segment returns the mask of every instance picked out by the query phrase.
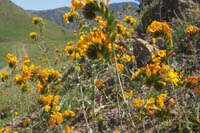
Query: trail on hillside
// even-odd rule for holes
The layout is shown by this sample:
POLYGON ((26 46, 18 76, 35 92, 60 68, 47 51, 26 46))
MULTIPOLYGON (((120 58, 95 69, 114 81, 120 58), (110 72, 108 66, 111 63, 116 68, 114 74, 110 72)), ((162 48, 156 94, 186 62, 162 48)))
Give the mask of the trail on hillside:
MULTIPOLYGON (((14 49, 15 49, 15 53, 18 59, 18 61, 20 64, 21 65, 23 61, 23 57, 26 56, 28 57, 28 55, 26 51, 25 46, 27 44, 24 44, 20 42, 19 42, 14 49)), ((1 69, 0 68, 0 73, 1 73, 8 70, 9 66, 8 68, 8 65, 6 66, 1 69)))
POLYGON ((25 48, 25 43, 22 48, 22 50, 23 56, 27 56, 28 58, 28 55, 25 48))

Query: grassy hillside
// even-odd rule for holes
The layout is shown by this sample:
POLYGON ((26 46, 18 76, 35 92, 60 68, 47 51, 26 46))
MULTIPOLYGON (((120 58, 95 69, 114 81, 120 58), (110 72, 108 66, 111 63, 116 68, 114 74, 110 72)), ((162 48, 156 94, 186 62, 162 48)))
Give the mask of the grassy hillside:
MULTIPOLYGON (((33 32, 31 31, 37 32, 39 31, 39 27, 35 26, 37 25, 32 24, 32 17, 34 17, 34 15, 25 11, 21 8, 15 5, 15 4, 8 0, 0 0, 0 68, 4 66, 5 64, 5 57, 7 53, 12 51, 13 48, 21 42, 22 43, 27 46, 31 44, 33 42, 32 41, 29 37, 29 32, 33 32)), ((45 29, 44 31, 45 39, 49 41, 63 42, 65 40, 71 39, 72 35, 70 30, 67 30, 60 26, 51 22, 45 20, 45 29)))
MULTIPOLYGON (((6 40, 20 40, 18 39, 26 40, 29 32, 32 31, 36 31, 38 30, 35 26, 31 24, 31 22, 33 15, 25 11, 14 4, 11 1, 7 0, 0 0, 0 10, 1 8, 0 15, 0 20, 1 18, 0 25, 0 39, 1 41, 6 40)), ((46 29, 47 37, 51 39, 60 38, 64 37, 63 35, 63 31, 67 31, 65 29, 53 23, 46 21, 45 20, 46 25, 46 29)))

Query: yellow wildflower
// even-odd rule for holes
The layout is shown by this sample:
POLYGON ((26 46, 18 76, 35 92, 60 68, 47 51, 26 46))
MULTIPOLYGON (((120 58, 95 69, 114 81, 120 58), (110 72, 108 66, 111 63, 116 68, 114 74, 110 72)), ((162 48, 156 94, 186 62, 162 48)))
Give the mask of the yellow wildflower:
POLYGON ((128 62, 132 61, 131 60, 131 57, 128 55, 127 54, 123 54, 123 58, 128 62))
POLYGON ((8 78, 8 74, 7 71, 4 71, 0 73, 1 80, 4 81, 8 78))
POLYGON ((50 95, 46 96, 46 97, 41 95, 40 98, 40 100, 44 102, 45 105, 50 105, 53 99, 53 95, 50 95))
POLYGON ((59 97, 61 97, 59 95, 55 95, 53 101, 53 105, 57 105, 59 101, 59 97))
POLYGON ((33 17, 32 19, 32 23, 35 24, 42 23, 43 21, 44 20, 40 17, 33 17))
POLYGON ((60 106, 57 106, 55 107, 56 111, 60 111, 60 106))
POLYGON ((112 133, 121 133, 117 130, 116 130, 112 133))
POLYGON ((66 23, 70 23, 74 21, 74 18, 79 16, 79 13, 75 11, 71 11, 67 13, 65 13, 64 18, 64 19, 66 23))
POLYGON ((59 126, 63 121, 63 118, 61 113, 59 112, 54 112, 51 114, 51 118, 53 118, 56 122, 59 126))
POLYGON ((0 128, 0 133, 11 133, 11 129, 9 128, 2 128, 1 130, 0 128))
POLYGON ((98 80, 95 82, 95 86, 100 90, 103 90, 101 89, 105 88, 105 83, 104 85, 103 80, 98 80))
POLYGON ((126 27, 125 26, 121 24, 117 24, 117 30, 119 34, 125 34, 126 32, 126 27))
POLYGON ((31 72, 28 66, 24 65, 23 64, 22 71, 22 77, 23 79, 27 79, 31 77, 31 72))
POLYGON ((49 105, 45 105, 45 111, 48 112, 50 111, 51 107, 49 105))
POLYGON ((132 25, 135 24, 136 24, 136 19, 135 19, 131 16, 125 16, 124 19, 125 22, 132 25))
POLYGON ((169 101, 168 109, 169 107, 169 110, 174 103, 175 103, 173 98, 172 97, 169 101))
POLYGON ((67 116, 74 117, 75 116, 75 112, 74 112, 70 110, 65 110, 63 114, 64 116, 69 117, 67 116))
POLYGON ((98 22, 103 20, 103 17, 101 16, 96 16, 95 20, 98 21, 98 22))
POLYGON ((83 3, 82 5, 81 0, 72 0, 71 3, 72 5, 71 10, 74 10, 83 8, 83 3))
POLYGON ((67 126, 64 128, 65 132, 66 133, 73 133, 74 129, 74 126, 67 126))
POLYGON ((22 80, 22 76, 20 75, 16 75, 14 78, 14 82, 16 85, 18 81, 22 80))
POLYGON ((132 75, 131 79, 133 80, 134 79, 140 74, 141 70, 142 69, 137 69, 137 71, 133 74, 132 75))
POLYGON ((31 32, 30 31, 29 36, 36 41, 37 39, 38 41, 39 34, 35 32, 31 32))
POLYGON ((97 56, 99 60, 103 59, 103 57, 104 57, 102 53, 98 52, 97 51, 97 56))
POLYGON ((17 61, 18 63, 17 57, 9 53, 7 55, 7 62, 9 63, 9 67, 13 68, 14 66, 14 69, 17 65, 17 61))
POLYGON ((163 22, 153 21, 147 28, 146 33, 152 33, 154 36, 156 32, 161 32, 165 33, 166 36, 171 40, 172 40, 172 30, 169 25, 165 22, 163 22))
POLYGON ((117 69, 119 72, 123 72, 124 70, 124 65, 119 63, 117 65, 117 69))
POLYGON ((14 112, 14 115, 17 116, 18 114, 18 112, 14 112))
POLYGON ((41 82, 39 81, 36 86, 37 90, 40 91, 43 89, 43 86, 41 82))
POLYGON ((144 105, 144 101, 140 99, 135 99, 133 105, 134 106, 135 106, 138 111, 141 107, 145 106, 144 105))
POLYGON ((155 104, 155 98, 152 98, 151 96, 151 98, 147 100, 146 107, 145 109, 147 110, 151 109, 155 109, 158 110, 158 108, 155 104))
POLYGON ((126 98, 129 98, 131 100, 133 96, 133 91, 131 89, 131 91, 124 94, 125 99, 126 98))
POLYGON ((187 78, 186 76, 186 81, 184 82, 192 84, 193 85, 197 85, 199 83, 200 79, 199 77, 195 76, 188 76, 187 78))
POLYGON ((50 127, 51 126, 55 126, 56 125, 56 121, 54 119, 50 119, 49 122, 50 127))
POLYGON ((164 107, 164 101, 167 96, 166 94, 159 94, 161 95, 157 96, 157 100, 156 101, 159 105, 161 109, 164 109, 165 105, 164 107))
POLYGON ((189 34, 194 33, 200 32, 200 29, 198 27, 190 25, 191 26, 189 26, 185 29, 185 33, 189 34))
POLYGON ((28 126, 30 123, 30 119, 28 118, 26 118, 22 120, 23 127, 24 126, 28 126))

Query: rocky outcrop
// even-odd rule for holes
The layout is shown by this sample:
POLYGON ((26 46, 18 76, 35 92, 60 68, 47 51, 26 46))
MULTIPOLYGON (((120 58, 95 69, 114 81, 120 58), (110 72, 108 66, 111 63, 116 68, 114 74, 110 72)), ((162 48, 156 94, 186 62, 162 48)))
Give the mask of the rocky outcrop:
MULTIPOLYGON (((182 18, 182 14, 183 12, 187 14, 188 10, 192 10, 195 5, 195 2, 192 0, 154 0, 154 2, 152 2, 151 6, 149 6, 147 10, 143 13, 142 20, 142 24, 144 28, 145 29, 153 20, 162 21, 170 21, 173 17, 177 17, 182 18)), ((199 3, 199 0, 198 1, 199 3)))
POLYGON ((154 45, 152 45, 148 42, 140 38, 136 38, 135 40, 134 38, 133 53, 134 57, 135 55, 136 62, 138 67, 142 67, 146 65, 151 59, 152 54, 157 50, 159 49, 154 45))

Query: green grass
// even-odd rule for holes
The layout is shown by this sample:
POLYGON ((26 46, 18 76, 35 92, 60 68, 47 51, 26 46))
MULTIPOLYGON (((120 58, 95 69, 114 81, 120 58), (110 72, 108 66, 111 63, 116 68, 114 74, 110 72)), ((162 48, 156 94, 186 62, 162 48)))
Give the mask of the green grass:
MULTIPOLYGON (((0 25, 0 36, 1 40, 14 40, 27 41, 29 40, 28 37, 29 32, 34 31, 36 32, 39 31, 39 27, 38 27, 33 24, 32 23, 32 17, 34 17, 35 16, 25 11, 17 6, 11 2, 10 2, 7 0, 1 0, 0 5, 1 12, 0 15, 0 20, 1 18, 0 25)), ((44 21, 45 23, 45 28, 44 33, 48 33, 46 34, 45 34, 48 39, 61 39, 65 38, 64 32, 68 34, 69 33, 72 31, 68 30, 67 30, 62 27, 58 25, 48 21, 44 21)))
POLYGON ((6 59, 6 55, 9 53, 13 53, 14 51, 14 49, 13 49, 16 44, 14 43, 16 42, 1 42, 0 45, 0 68, 2 68, 6 66, 7 64, 6 59))
MULTIPOLYGON (((0 128, 4 127, 6 123, 11 122, 12 118, 17 119, 21 116, 25 116, 29 113, 35 109, 32 109, 36 106, 38 106, 37 104, 37 100, 35 91, 32 93, 22 93, 20 89, 16 86, 15 86, 10 82, 5 83, 8 85, 5 85, 7 86, 1 85, 5 87, 1 87, 0 94, 0 105, 1 103, 0 110, 1 117, 0 122, 0 128), (16 116, 15 117, 14 112, 18 112, 18 115, 16 116), (6 114, 5 118, 3 117, 5 116, 1 114, 6 114)), ((11 76, 10 78, 12 78, 11 76)))
MULTIPOLYGON (((0 65, 0 69, 6 66, 6 57, 7 53, 12 52, 14 55, 13 50, 17 49, 15 48, 20 49, 19 43, 25 45, 25 48, 27 53, 31 58, 36 63, 39 55, 39 51, 32 40, 30 39, 29 34, 31 32, 39 32, 39 26, 37 25, 32 24, 32 19, 34 15, 25 11, 8 0, 1 0, 0 3, 0 10, 1 8, 0 17, 0 65)), ((61 44, 64 46, 64 45, 67 40, 71 40, 73 38, 72 31, 64 28, 54 23, 44 20, 45 25, 44 26, 43 35, 44 33, 43 40, 47 46, 44 47, 54 48, 61 44)))

